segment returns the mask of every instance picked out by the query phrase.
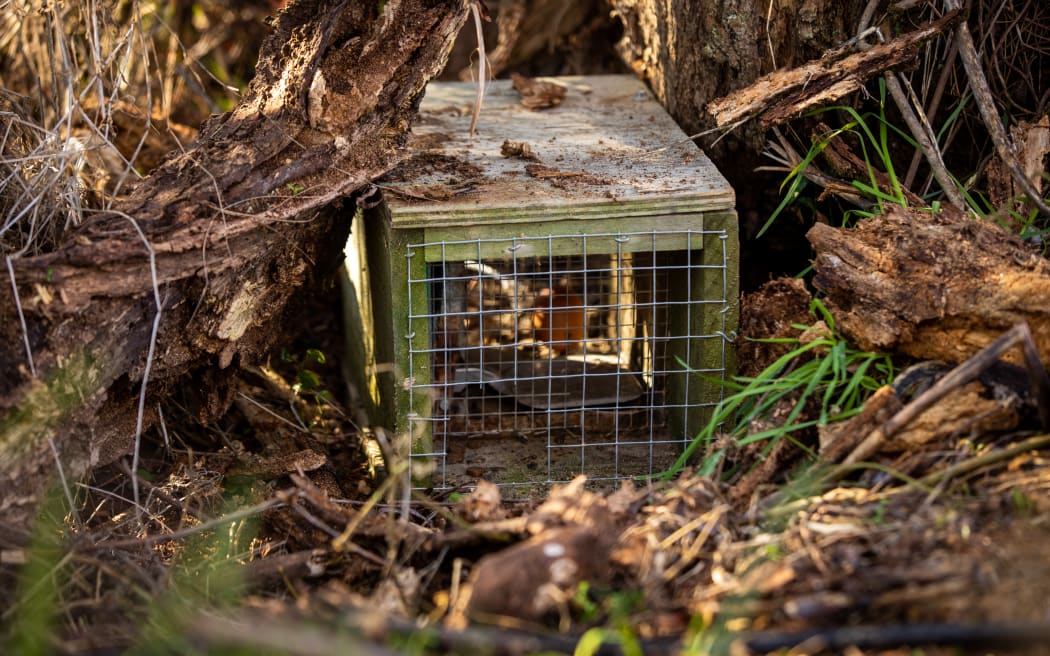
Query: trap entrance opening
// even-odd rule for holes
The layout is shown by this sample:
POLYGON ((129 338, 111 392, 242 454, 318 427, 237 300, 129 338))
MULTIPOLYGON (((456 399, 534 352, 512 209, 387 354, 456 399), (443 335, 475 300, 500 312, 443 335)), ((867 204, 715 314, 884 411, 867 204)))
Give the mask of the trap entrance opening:
POLYGON ((709 388, 726 375, 728 273, 724 231, 685 230, 452 241, 408 245, 409 258, 421 257, 428 261, 408 280, 409 305, 424 310, 408 314, 408 328, 426 327, 429 338, 409 352, 411 405, 418 410, 409 417, 413 477, 440 489, 471 485, 482 478, 512 487, 567 481, 582 472, 595 482, 656 473, 669 468, 709 416, 720 395, 709 388), (706 236, 715 253, 702 251, 706 236), (417 373, 429 372, 425 383, 417 373))

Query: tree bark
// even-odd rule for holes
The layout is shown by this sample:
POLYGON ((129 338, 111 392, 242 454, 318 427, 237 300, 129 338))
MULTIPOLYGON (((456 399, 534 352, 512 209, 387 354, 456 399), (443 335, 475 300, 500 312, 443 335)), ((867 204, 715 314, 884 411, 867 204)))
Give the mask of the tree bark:
MULTIPOLYGON (((618 49, 624 61, 647 80, 660 101, 688 133, 697 133, 715 125, 705 110, 707 103, 755 81, 759 76, 779 68, 790 68, 820 56, 826 50, 852 37, 865 3, 860 1, 806 0, 610 0, 624 24, 625 32, 618 49)), ((761 150, 761 134, 753 127, 736 135, 735 149, 743 147, 754 156, 761 150)))
MULTIPOLYGON (((715 122, 706 109, 707 103, 751 84, 762 75, 777 69, 791 68, 820 57, 822 53, 854 36, 865 2, 829 0, 609 0, 624 25, 624 35, 617 47, 623 61, 648 82, 658 99, 688 135, 715 129, 715 122)), ((702 137, 700 142, 733 187, 738 190, 737 203, 742 238, 755 234, 765 221, 770 207, 776 207, 779 176, 768 173, 755 174, 755 169, 763 163, 761 154, 766 139, 763 128, 753 121, 739 126, 727 135, 712 133, 702 137)), ((766 240, 749 249, 741 266, 745 288, 764 283, 770 261, 791 260, 794 249, 806 247, 796 235, 778 235, 777 243, 766 240), (762 274, 753 274, 749 266, 751 258, 761 263, 762 274)))
POLYGON ((827 304, 843 334, 864 349, 907 354, 916 358, 961 362, 1023 320, 1029 324, 1041 361, 1050 363, 1050 309, 1045 301, 1050 295, 1050 263, 1033 248, 994 225, 973 219, 960 211, 946 209, 936 215, 890 205, 884 213, 860 223, 851 231, 817 223, 806 235, 816 251, 814 286, 827 295, 827 304))
POLYGON ((749 86, 708 103, 707 110, 720 128, 761 114, 761 126, 766 128, 801 116, 807 109, 821 107, 860 90, 869 78, 895 68, 914 67, 918 59, 919 47, 926 41, 940 34, 962 15, 956 10, 892 40, 858 52, 843 48, 829 50, 820 58, 790 69, 782 69, 764 76, 749 86))
POLYGON ((257 360, 275 342, 284 308, 306 286, 317 267, 340 260, 352 213, 323 210, 394 166, 401 157, 408 127, 427 81, 442 69, 453 40, 469 12, 466 0, 388 0, 385 4, 340 0, 300 0, 280 13, 260 54, 256 76, 236 110, 206 122, 199 137, 184 153, 173 155, 111 212, 98 214, 67 236, 53 253, 10 260, 14 279, 0 290, 0 527, 0 544, 19 539, 48 482, 58 472, 69 478, 130 452, 134 445, 140 391, 146 371, 145 425, 152 423, 157 400, 188 373, 201 398, 200 415, 205 420, 221 415, 229 401, 224 383, 237 364, 257 360), (155 347, 149 355, 160 301, 155 347))

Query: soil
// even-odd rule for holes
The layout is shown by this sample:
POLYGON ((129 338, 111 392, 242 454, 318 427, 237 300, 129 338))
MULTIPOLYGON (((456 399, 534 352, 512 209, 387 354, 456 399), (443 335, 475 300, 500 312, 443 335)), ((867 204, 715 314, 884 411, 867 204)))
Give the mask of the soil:
MULTIPOLYGON (((760 648, 793 644, 814 630, 833 645, 847 626, 867 625, 890 637, 899 626, 929 627, 931 645, 954 641, 936 632, 958 633, 955 644, 966 644, 966 628, 978 624, 991 631, 991 651, 1019 641, 1024 653, 1038 653, 1021 625, 1045 623, 1050 574, 1043 563, 1050 465, 1044 452, 1032 451, 976 469, 933 487, 918 482, 979 451, 1003 448, 1025 436, 1023 427, 997 436, 948 435, 921 450, 881 459, 890 470, 908 470, 906 481, 872 470, 841 486, 807 489, 797 482, 786 498, 779 489, 793 455, 743 497, 726 485, 695 475, 602 493, 591 492, 582 480, 532 498, 502 501, 494 485, 443 497, 418 496, 409 514, 403 516, 385 481, 368 470, 364 427, 353 422, 354 404, 341 381, 342 334, 333 298, 319 293, 299 307, 299 337, 271 354, 268 367, 238 374, 236 404, 219 422, 201 426, 186 395, 173 397, 163 408, 165 430, 152 431, 139 471, 145 521, 137 520, 125 464, 101 468, 78 496, 78 512, 52 594, 71 620, 55 643, 64 654, 119 648, 137 640, 142 608, 127 596, 128 590, 150 591, 169 585, 209 603, 240 596, 231 626, 181 607, 169 618, 176 630, 199 644, 256 644, 240 622, 296 627, 306 614, 333 632, 371 625, 367 634, 396 642, 426 635, 439 652, 490 648, 505 653, 568 649, 589 626, 627 621, 646 653, 674 653, 684 634, 718 653, 732 643, 760 648), (507 642, 526 626, 531 648, 520 652, 507 642)), ((803 316, 804 290, 795 282, 780 279, 745 301, 743 323, 751 338, 782 335, 803 316)), ((4 606, 12 609, 15 569, 4 564, 4 606)), ((886 642, 870 639, 851 654, 895 653, 886 642)), ((898 644, 925 645, 923 634, 904 633, 898 644)), ((39 544, 26 557, 45 558, 48 552, 39 544)))

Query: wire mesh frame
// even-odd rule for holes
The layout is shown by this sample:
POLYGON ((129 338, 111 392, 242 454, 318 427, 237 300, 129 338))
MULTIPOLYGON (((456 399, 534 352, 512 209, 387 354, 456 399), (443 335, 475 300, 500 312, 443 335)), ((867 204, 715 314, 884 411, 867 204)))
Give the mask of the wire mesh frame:
POLYGON ((722 386, 701 379, 726 377, 727 347, 733 336, 726 319, 729 309, 728 231, 703 229, 513 237, 407 244, 407 304, 410 309, 404 338, 408 344, 406 392, 423 400, 407 418, 412 444, 409 461, 411 478, 437 490, 460 487, 485 477, 503 486, 536 486, 568 481, 579 472, 596 482, 653 474, 667 468, 699 429, 704 418, 722 398, 722 386), (698 403, 690 386, 716 386, 698 403), (696 366, 692 350, 705 343, 704 366, 696 366), (488 452, 488 458, 468 458, 466 451, 488 452), (678 430, 670 433, 671 414, 678 418, 678 430), (427 267, 413 266, 413 258, 426 258, 427 267), (418 339, 421 325, 429 332, 425 339, 418 339))

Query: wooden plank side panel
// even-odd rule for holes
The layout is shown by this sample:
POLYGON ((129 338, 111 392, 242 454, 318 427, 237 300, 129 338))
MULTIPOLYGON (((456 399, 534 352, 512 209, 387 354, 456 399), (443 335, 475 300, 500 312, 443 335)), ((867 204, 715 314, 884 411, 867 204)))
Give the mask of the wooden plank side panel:
POLYGON ((667 397, 669 422, 673 432, 682 439, 689 440, 696 436, 709 420, 724 391, 720 385, 704 378, 727 378, 735 372, 735 349, 731 342, 735 337, 739 314, 738 261, 738 242, 735 212, 721 212, 708 217, 708 226, 712 231, 706 234, 704 248, 690 255, 700 260, 700 267, 692 270, 688 283, 672 288, 671 333, 677 336, 691 336, 691 339, 673 339, 669 345, 669 357, 673 367, 681 367, 680 373, 673 374, 669 382, 667 397))
POLYGON ((363 222, 363 213, 358 212, 354 217, 341 278, 345 340, 347 355, 344 376, 352 384, 358 395, 370 422, 376 423, 381 402, 375 368, 376 352, 375 310, 372 293, 372 278, 367 258, 366 231, 363 222))
POLYGON ((368 308, 372 313, 365 323, 370 323, 373 331, 374 347, 370 376, 374 381, 378 399, 376 415, 372 418, 377 426, 399 428, 396 418, 399 405, 395 391, 397 386, 394 365, 399 355, 396 349, 394 323, 396 319, 394 315, 400 308, 391 305, 392 290, 399 280, 394 264, 396 253, 392 252, 389 209, 383 204, 366 212, 363 223, 365 238, 365 255, 370 278, 371 301, 368 308))
MULTIPOLYGON (((396 422, 400 454, 407 457, 411 454, 428 454, 434 452, 433 438, 429 423, 432 413, 432 399, 426 392, 431 381, 431 362, 428 352, 431 347, 428 283, 424 282, 427 277, 426 263, 421 252, 409 246, 422 237, 421 230, 398 230, 390 232, 391 269, 397 282, 387 297, 392 308, 392 335, 395 357, 392 363, 397 413, 396 422)), ((414 458, 411 471, 417 484, 429 485, 433 464, 414 458)))

